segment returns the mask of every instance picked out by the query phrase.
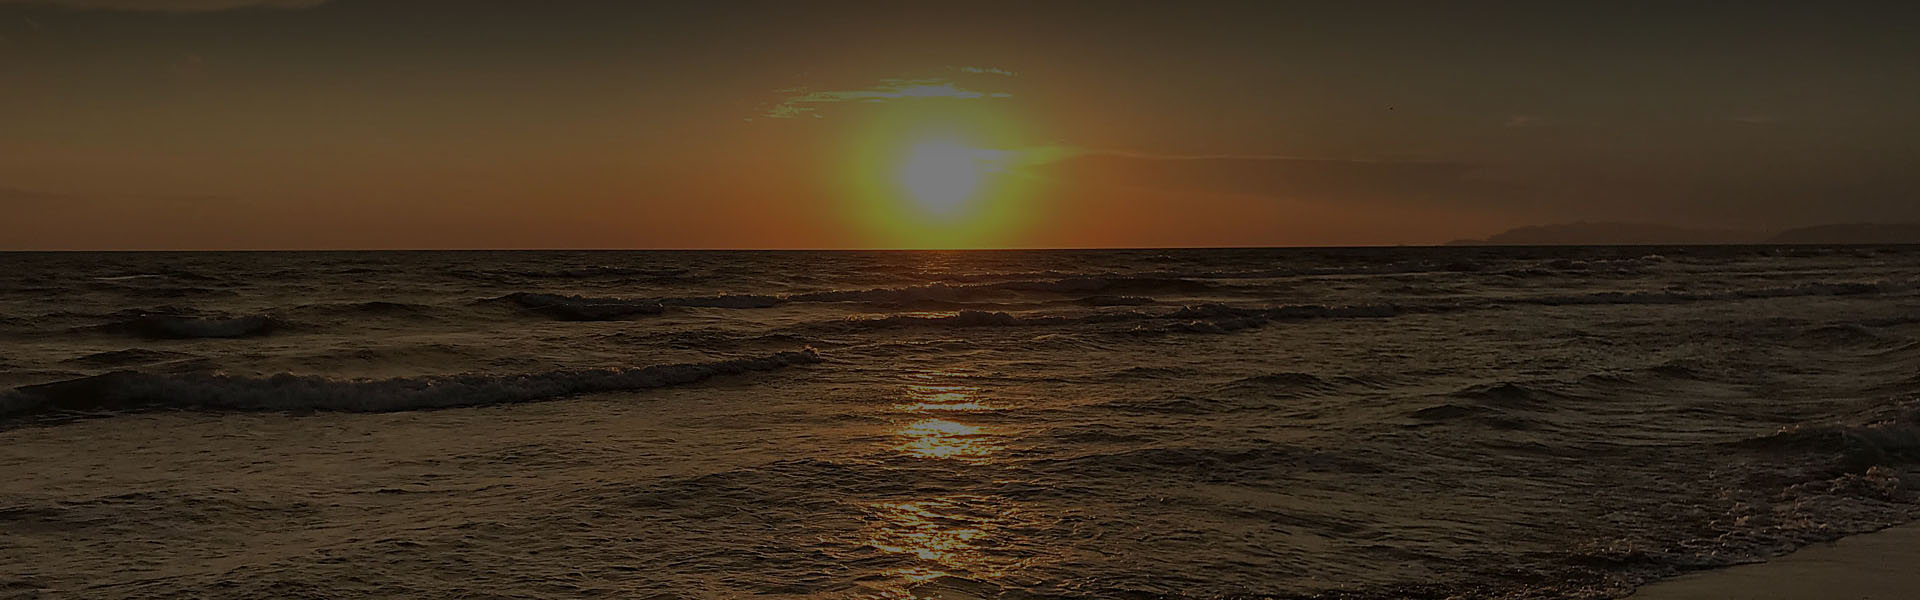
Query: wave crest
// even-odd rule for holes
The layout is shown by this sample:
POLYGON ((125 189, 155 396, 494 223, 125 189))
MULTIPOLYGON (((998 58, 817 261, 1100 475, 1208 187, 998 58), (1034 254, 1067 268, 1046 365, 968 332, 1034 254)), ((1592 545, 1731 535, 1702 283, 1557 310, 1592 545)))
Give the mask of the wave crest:
POLYGON ((203 317, 169 314, 145 314, 131 318, 102 325, 100 329, 107 332, 156 339, 235 338, 265 335, 285 327, 289 323, 268 315, 249 315, 237 317, 203 317))
POLYGON ((518 292, 494 299, 515 304, 532 312, 558 320, 575 321, 598 321, 622 319, 645 315, 656 315, 665 311, 663 305, 657 301, 616 298, 604 298, 522 292, 518 292))
POLYGON ((267 377, 246 377, 217 374, 168 375, 123 371, 66 381, 18 388, 0 395, 0 418, 65 411, 129 411, 149 408, 249 411, 308 410, 363 412, 387 412, 525 402, 589 393, 641 390, 697 382, 709 378, 821 362, 819 355, 810 348, 751 358, 627 368, 552 371, 532 374, 431 376, 368 380, 351 380, 284 374, 267 377))

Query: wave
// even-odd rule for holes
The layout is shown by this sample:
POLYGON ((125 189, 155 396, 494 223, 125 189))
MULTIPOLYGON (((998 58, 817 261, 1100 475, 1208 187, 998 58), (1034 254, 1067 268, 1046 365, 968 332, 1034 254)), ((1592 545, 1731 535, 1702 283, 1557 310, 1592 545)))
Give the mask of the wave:
POLYGON ((1872 421, 1864 425, 1801 425, 1784 428, 1772 433, 1730 443, 1735 447, 1765 451, 1833 457, 1841 461, 1841 467, 1850 471, 1861 471, 1872 467, 1920 462, 1920 402, 1910 400, 1883 407, 1864 417, 1872 421))
POLYGON ((1470 386, 1445 395, 1446 402, 1409 411, 1404 416, 1423 425, 1458 421, 1503 430, 1526 430, 1540 427, 1549 422, 1536 415, 1568 408, 1570 402, 1582 399, 1579 395, 1548 389, 1540 384, 1498 382, 1470 386))
POLYGON ((642 268, 603 266, 589 266, 541 270, 537 269, 468 269, 451 271, 452 275, 463 278, 496 281, 515 279, 592 279, 603 278, 636 279, 655 281, 677 281, 691 278, 692 271, 681 268, 642 268))
POLYGON ((1299 372, 1278 372, 1241 378, 1222 384, 1220 390, 1237 392, 1256 392, 1267 396, 1290 397, 1308 397, 1328 394, 1355 387, 1382 389, 1388 387, 1381 382, 1352 377, 1338 376, 1320 376, 1299 372))
POLYGON ((1144 333, 1192 333, 1217 334, 1257 328, 1276 322, 1324 319, 1361 319, 1394 317, 1411 312, 1431 312, 1452 309, 1452 305, 1421 306, 1388 304, 1333 306, 1313 304, 1307 305, 1290 305, 1271 308, 1247 308, 1213 304, 1182 307, 1178 310, 1148 318, 1174 320, 1178 322, 1156 326, 1140 326, 1133 331, 1144 333))
POLYGON ((1507 259, 1485 260, 1465 257, 1405 260, 1387 263, 1255 268, 1232 270, 1161 270, 1088 274, 1074 274, 1058 271, 1003 272, 950 275, 943 276, 947 281, 970 282, 1002 281, 1019 279, 1090 278, 1186 280, 1212 286, 1214 280, 1237 280, 1412 275, 1439 273, 1486 273, 1490 275, 1510 275, 1528 270, 1534 274, 1575 274, 1586 271, 1638 272, 1669 261, 1657 253, 1637 257, 1545 260, 1527 268, 1505 271, 1493 271, 1495 267, 1512 262, 1507 259))
POLYGON ((251 315, 236 317, 204 317, 170 314, 144 314, 99 326, 100 331, 146 338, 161 339, 235 338, 265 335, 286 327, 289 323, 269 315, 251 315))
POLYGON ((704 297, 671 298, 659 300, 660 304, 668 306, 743 309, 769 308, 783 304, 786 300, 780 297, 765 295, 743 294, 741 295, 724 295, 704 297))
POLYGON ((1071 324, 1077 320, 1069 317, 1038 315, 1032 316, 1018 316, 1005 312, 991 311, 963 310, 951 315, 896 315, 884 317, 844 319, 825 323, 831 327, 858 330, 870 330, 915 327, 944 327, 965 328, 988 327, 1020 327, 1053 324, 1071 324))
POLYGON ((1846 351, 1862 355, 1898 358, 1914 355, 1916 349, 1920 349, 1920 342, 1884 329, 1856 323, 1841 322, 1806 328, 1791 332, 1785 342, 1789 345, 1807 350, 1833 352, 1846 351))
POLYGON ((1422 421, 1440 421, 1456 419, 1478 415, 1489 411, 1484 407, 1447 403, 1422 408, 1410 412, 1408 416, 1414 419, 1422 421))
POLYGON ((1129 296, 1098 295, 1079 298, 1075 303, 1091 306, 1134 306, 1154 304, 1156 301, 1151 297, 1129 296))
POLYGON ((1179 395, 1168 397, 1114 400, 1093 404, 1094 408, 1124 413, 1147 415, 1207 415, 1233 413, 1245 411, 1264 411, 1276 408, 1269 399, 1250 400, 1244 397, 1228 397, 1224 398, 1193 395, 1179 395))
POLYGON ((1095 453, 1067 458, 1036 460, 1029 467, 1042 472, 1061 471, 1084 475, 1123 477, 1147 474, 1166 477, 1187 477, 1203 481, 1241 483, 1294 475, 1300 472, 1381 473, 1381 467, 1360 460, 1324 451, 1276 443, 1265 443, 1257 446, 1230 448, 1200 447, 1147 447, 1107 453, 1095 453))
POLYGON ((796 294, 785 297, 789 302, 857 302, 901 304, 928 301, 950 302, 1002 296, 1012 293, 1037 293, 1061 295, 1075 295, 1116 296, 1126 294, 1165 292, 1196 292, 1214 289, 1214 284, 1190 279, 1136 276, 1076 276, 1055 279, 1007 281, 972 285, 956 285, 940 283, 902 287, 858 290, 841 290, 796 294))
POLYGON ((1454 398, 1478 402, 1483 404, 1507 408, 1530 409, 1549 409, 1560 403, 1574 398, 1574 396, 1529 384, 1508 382, 1499 382, 1488 384, 1474 385, 1450 394, 1454 398))
POLYGON ((120 275, 91 277, 90 279, 96 281, 116 282, 122 281, 159 280, 174 280, 212 282, 221 281, 221 278, 206 275, 182 269, 174 269, 161 272, 151 273, 135 273, 120 275))
POLYGON ((1725 490, 1732 503, 1705 536, 1675 545, 1688 550, 1671 557, 1719 565, 1779 555, 1804 545, 1876 530, 1920 517, 1912 484, 1915 464, 1920 464, 1920 405, 1909 399, 1868 409, 1857 424, 1802 424, 1759 436, 1716 444, 1718 451, 1733 450, 1756 453, 1747 459, 1754 468, 1739 485, 1725 490))
POLYGON ((234 290, 222 287, 208 287, 171 285, 147 287, 122 285, 123 282, 96 282, 86 287, 87 289, 101 292, 114 293, 133 298, 148 300, 163 298, 179 298, 196 297, 204 299, 214 297, 231 297, 239 295, 234 290))
POLYGON ((917 327, 947 328, 1030 327, 1112 324, 1173 321, 1169 323, 1139 325, 1128 331, 1158 333, 1186 332, 1193 333, 1220 333, 1262 326, 1272 322, 1328 318, 1377 318, 1401 315, 1405 309, 1391 305, 1330 306, 1320 305, 1292 305, 1270 308, 1250 308, 1213 304, 1185 306, 1171 311, 1116 311, 1077 315, 1043 314, 1018 314, 1001 311, 961 310, 949 315, 908 314, 873 318, 842 319, 818 324, 822 326, 866 330, 917 327))
POLYGON ((880 328, 900 326, 927 325, 958 327, 1002 327, 1029 326, 1070 323, 1076 320, 1071 318, 1055 316, 1016 316, 1006 312, 969 310, 962 310, 951 316, 927 316, 899 315, 874 319, 854 321, 864 327, 875 327, 880 328))
POLYGON ((267 377, 244 377, 219 374, 190 374, 168 375, 123 371, 53 383, 27 386, 0 394, 0 418, 69 411, 128 411, 153 408, 234 411, 313 410, 359 412, 387 412, 528 402, 590 393, 642 390, 697 382, 716 377, 822 362, 818 354, 810 348, 750 358, 629 368, 551 371, 533 374, 432 376, 352 380, 284 374, 267 377))
POLYGON ((122 366, 136 364, 144 364, 170 360, 195 357, 190 354, 141 348, 128 348, 120 350, 97 352, 73 358, 66 361, 70 363, 97 366, 122 366))
MULTIPOLYGON (((552 319, 574 321, 605 321, 660 314, 670 308, 764 309, 793 303, 865 302, 891 305, 898 308, 972 306, 949 314, 899 314, 875 318, 850 318, 816 324, 824 327, 860 330, 919 327, 951 328, 1028 327, 1138 323, 1130 332, 1165 334, 1222 334, 1258 328, 1277 322, 1325 319, 1389 318, 1404 315, 1492 309, 1517 305, 1574 306, 1624 304, 1664 304, 1787 297, 1868 295, 1911 289, 1909 282, 1820 282, 1793 286, 1697 292, 1670 291, 1613 291, 1490 299, 1336 305, 1308 304, 1256 307, 1209 303, 1188 305, 1169 311, 1131 310, 1104 311, 1087 314, 1040 314, 988 310, 976 301, 1017 291, 1038 291, 1074 295, 1093 291, 1146 288, 1179 289, 1213 285, 1184 279, 1125 277, 1089 277, 958 286, 938 283, 911 287, 817 292, 788 295, 742 294, 654 299, 580 296, 522 292, 496 298, 552 319)), ((1149 305, 1159 301, 1150 297, 1095 294, 1074 299, 1076 304, 1106 307, 1149 305)))
POLYGON ((366 301, 329 306, 331 308, 347 312, 382 314, 407 314, 424 312, 429 310, 433 307, 421 304, 387 301, 366 301))
MULTIPOLYGON (((1277 402, 1277 400, 1304 400, 1364 388, 1378 390, 1389 386, 1376 379, 1338 375, 1317 375, 1287 371, 1237 379, 1213 387, 1212 394, 1179 394, 1162 398, 1123 398, 1093 405, 1106 410, 1134 413, 1182 413, 1186 415, 1200 415, 1204 413, 1267 412, 1300 408, 1299 402, 1277 402)), ((1143 376, 1157 379, 1165 370, 1148 367, 1143 376)), ((1137 373, 1134 368, 1118 374, 1137 373)))
POLYGON ((1493 276, 1524 279, 1547 277, 1628 276, 1645 274, 1653 268, 1668 261, 1663 255, 1651 254, 1640 257, 1608 259, 1600 258, 1583 260, 1567 258, 1549 260, 1527 266, 1491 272, 1493 276))
POLYGON ((514 304, 533 312, 558 320, 573 321, 599 321, 624 319, 637 316, 662 314, 665 308, 658 301, 617 298, 603 298, 537 293, 519 292, 493 299, 514 304))
POLYGON ((1912 289, 1913 283, 1902 281, 1876 281, 1872 282, 1816 282, 1791 286, 1699 292, 1671 291, 1616 291, 1503 299, 1497 302, 1507 304, 1534 304, 1554 306, 1596 304, 1671 304, 1712 301, 1778 298, 1789 297, 1870 295, 1902 291, 1912 289))
POLYGON ((1413 261, 1397 263, 1299 267, 1274 267, 1231 270, 1159 270, 1089 273, 1075 273, 1057 270, 1035 271, 1011 271, 955 274, 943 274, 938 277, 947 282, 972 283, 1004 283, 1018 281, 1061 279, 1097 280, 1101 279, 1146 281, 1159 280, 1183 280, 1199 286, 1213 286, 1212 280, 1241 280, 1362 275, 1396 275, 1441 272, 1477 271, 1485 268, 1474 261, 1453 261, 1447 262, 1413 261))
MULTIPOLYGON (((1136 332, 1218 334, 1256 328, 1278 321, 1354 318, 1383 318, 1415 313, 1435 313, 1526 305, 1568 306, 1626 304, 1665 304, 1806 296, 1870 295, 1912 289, 1911 282, 1882 281, 1874 282, 1818 282, 1792 286, 1698 292, 1673 291, 1613 291, 1476 300, 1342 305, 1304 304, 1269 307, 1244 307, 1213 303, 1189 305, 1167 312, 1121 311, 1075 316, 1016 314, 1002 311, 963 309, 952 315, 896 315, 874 319, 852 319, 854 329, 926 326, 945 327, 1032 326, 1150 321, 1175 321, 1137 327, 1136 332)), ((1031 292, 1080 296, 1072 302, 1093 307, 1144 306, 1159 302, 1154 297, 1117 295, 1106 292, 1218 289, 1214 284, 1191 279, 1156 277, 1072 277, 1049 280, 1003 282, 974 285, 931 284, 905 287, 826 291, 787 295, 745 294, 651 299, 574 296, 523 291, 498 298, 554 319, 581 321, 611 320, 658 314, 670 307, 761 309, 793 303, 825 303, 856 302, 888 305, 898 308, 942 309, 1004 295, 1031 292)))
POLYGON ((545 309, 553 305, 633 306, 644 312, 654 306, 741 309, 771 308, 791 303, 863 303, 902 307, 944 308, 955 304, 1028 293, 1082 296, 1074 302, 1092 306, 1147 305, 1155 302, 1153 298, 1126 294, 1178 291, 1201 291, 1215 288, 1212 284, 1186 279, 1125 276, 1080 276, 1045 280, 1008 281, 971 285, 936 283, 900 287, 818 291, 783 295, 737 294, 649 299, 597 298, 530 292, 515 293, 501 298, 533 308, 545 309))
MULTIPOLYGON (((1254 308, 1212 304, 1189 306, 1165 314, 1116 313, 1120 315, 1142 315, 1129 318, 1186 320, 1141 331, 1192 333, 1224 333, 1259 327, 1277 321, 1356 318, 1388 318, 1406 314, 1437 313, 1494 308, 1505 305, 1553 305, 1663 304, 1810 296, 1844 296, 1882 294, 1913 289, 1910 282, 1882 281, 1869 282, 1812 283, 1793 286, 1698 293, 1678 292, 1599 292, 1584 294, 1510 298, 1482 302, 1390 303, 1335 306, 1313 304, 1291 305, 1269 308, 1254 308)), ((1089 322, 1105 317, 1089 317, 1089 322)))
POLYGON ((1179 379, 1195 376, 1200 370, 1184 367, 1162 366, 1133 366, 1099 375, 1103 379, 1146 379, 1150 380, 1179 379))
POLYGON ((297 306, 285 312, 302 315, 313 314, 348 318, 373 317, 427 320, 439 318, 444 309, 433 305, 405 302, 376 300, 372 301, 309 304, 297 306))

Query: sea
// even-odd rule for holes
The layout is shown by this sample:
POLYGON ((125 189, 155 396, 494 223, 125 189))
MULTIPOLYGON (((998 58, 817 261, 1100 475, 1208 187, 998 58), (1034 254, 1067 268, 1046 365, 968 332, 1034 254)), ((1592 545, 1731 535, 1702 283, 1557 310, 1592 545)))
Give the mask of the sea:
POLYGON ((0 598, 849 598, 1163 599, 1616 598, 1662 576, 1771 558, 1805 545, 1915 520, 1920 506, 1920 246, 1732 246, 1720 247, 1458 247, 1060 251, 571 251, 0 253, 0 598))

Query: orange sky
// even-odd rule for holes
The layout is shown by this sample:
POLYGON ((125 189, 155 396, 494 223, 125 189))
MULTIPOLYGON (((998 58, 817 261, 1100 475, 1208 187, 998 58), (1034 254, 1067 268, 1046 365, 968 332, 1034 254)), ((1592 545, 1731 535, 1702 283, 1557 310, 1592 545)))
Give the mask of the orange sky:
POLYGON ((845 248, 919 246, 1103 247, 1433 244, 1523 225, 1589 219, 1762 229, 1830 222, 1920 220, 1920 119, 1910 107, 1920 91, 1912 8, 1824 11, 1752 4, 1567 8, 1536 3, 1210 4, 1177 5, 980 3, 957 9, 858 3, 653 6, 649 3, 367 0, 0 0, 0 249, 430 248, 845 248), (991 192, 940 223, 906 224, 913 200, 886 190, 898 173, 885 169, 939 127, 959 130, 993 158, 991 192))

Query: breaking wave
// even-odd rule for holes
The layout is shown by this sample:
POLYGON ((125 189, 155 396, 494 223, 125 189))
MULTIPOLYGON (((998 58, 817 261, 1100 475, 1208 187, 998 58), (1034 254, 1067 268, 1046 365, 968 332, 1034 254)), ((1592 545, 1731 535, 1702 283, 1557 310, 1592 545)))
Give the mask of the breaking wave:
POLYGON ((1386 305, 1337 306, 1311 305, 1293 305, 1270 308, 1250 308, 1211 304, 1184 306, 1176 310, 1155 312, 1139 311, 1099 312, 1081 315, 1037 314, 1018 314, 1000 311, 962 310, 952 314, 920 315, 893 315, 884 317, 845 319, 831 322, 832 325, 861 330, 913 327, 942 327, 965 328, 990 327, 1027 327, 1173 321, 1156 325, 1139 325, 1132 332, 1173 332, 1218 333, 1261 326, 1271 322, 1331 318, 1379 318, 1402 314, 1402 307, 1386 305))
POLYGON ((396 316, 423 316, 433 311, 434 307, 422 304, 402 302, 376 300, 372 301, 326 304, 313 304, 300 307, 301 309, 335 313, 350 314, 396 316))
POLYGON ((193 357, 189 354, 140 348, 128 348, 119 350, 96 352, 73 358, 66 361, 71 363, 96 366, 120 366, 149 363, 193 357))
POLYGON ((1094 453, 1068 458, 1034 461, 1032 468, 1042 471, 1069 471, 1080 474, 1091 473, 1114 477, 1135 477, 1145 474, 1156 477, 1191 477, 1201 481, 1242 483, 1288 476, 1304 471, 1355 473, 1378 473, 1381 468, 1363 461, 1326 451, 1275 443, 1266 443, 1257 446, 1225 448, 1205 447, 1148 447, 1108 453, 1094 453))
POLYGON ((561 320, 607 320, 659 313, 667 307, 685 307, 739 309, 761 309, 796 303, 863 303, 905 308, 942 308, 957 304, 1029 293, 1078 296, 1074 302, 1092 306, 1128 306, 1154 304, 1154 298, 1135 295, 1159 292, 1196 292, 1216 287, 1206 282, 1173 278, 1111 276, 1107 277, 1069 277, 1051 280, 1015 281, 970 285, 939 283, 901 287, 822 291, 780 295, 746 293, 649 299, 575 296, 535 292, 519 292, 496 298, 561 320))
POLYGON ((1802 425, 1785 428, 1773 433, 1732 443, 1740 448, 1808 455, 1822 455, 1841 459, 1843 468, 1857 471, 1872 467, 1920 461, 1920 406, 1908 402, 1890 407, 1873 422, 1863 425, 1802 425))
POLYGON ((604 298, 520 292, 493 299, 514 304, 531 312, 558 320, 573 321, 599 321, 625 319, 637 316, 661 314, 665 309, 658 301, 615 298, 604 298))
POLYGON ((915 326, 960 327, 1090 324, 1135 321, 1174 321, 1138 327, 1135 331, 1161 333, 1225 333, 1260 327, 1276 321, 1352 318, 1385 318, 1406 314, 1480 310, 1512 306, 1554 306, 1668 304, 1810 296, 1843 296, 1891 293, 1914 288, 1911 282, 1898 281, 1810 283, 1792 286, 1711 291, 1608 291, 1471 300, 1332 305, 1314 304, 1250 307, 1211 303, 1189 305, 1166 312, 1118 311, 1075 316, 1021 314, 987 309, 998 307, 981 302, 1033 293, 1070 297, 1061 301, 1092 308, 1139 307, 1160 303, 1151 293, 1218 290, 1217 284, 1185 278, 1106 276, 1013 281, 965 285, 937 283, 904 287, 822 291, 786 295, 748 294, 654 298, 595 297, 519 291, 492 300, 516 305, 530 313, 564 321, 606 321, 661 314, 671 308, 763 309, 802 303, 863 303, 907 310, 960 310, 951 315, 895 315, 879 318, 849 319, 857 330, 915 326))
POLYGON ((249 411, 305 410, 364 412, 385 412, 526 402, 590 393, 641 390, 697 382, 709 378, 821 362, 821 358, 811 348, 750 358, 629 368, 562 370, 520 375, 460 375, 351 380, 285 374, 267 377, 245 377, 216 374, 164 375, 123 371, 72 380, 17 388, 0 395, 0 418, 66 411, 126 411, 152 408, 249 411))
POLYGON ((1390 386, 1378 379, 1346 376, 1321 376, 1300 372, 1277 372, 1235 379, 1220 386, 1221 391, 1254 393, 1276 397, 1306 397, 1324 395, 1350 389, 1384 389, 1390 386))
POLYGON ((1214 289, 1214 284, 1191 279, 1158 277, 1109 276, 1085 276, 1043 280, 1010 281, 973 285, 953 285, 942 283, 906 287, 818 292, 789 296, 787 300, 797 302, 849 302, 908 303, 931 300, 940 301, 958 301, 1003 295, 1008 292, 1068 295, 1112 295, 1166 292, 1196 292, 1214 289))
POLYGON ((1867 295, 1901 291, 1913 288, 1912 282, 1876 281, 1872 282, 1821 282, 1790 286, 1701 292, 1667 291, 1602 292, 1568 295, 1557 295, 1510 299, 1505 303, 1553 305, 1613 304, 1672 304, 1709 301, 1758 299, 1791 297, 1867 295))
POLYGON ((586 266, 577 268, 537 269, 467 269, 451 271, 454 276, 469 279, 495 281, 503 281, 515 279, 620 279, 654 281, 676 281, 693 278, 691 270, 679 268, 637 268, 610 266, 586 266))
POLYGON ((155 339, 233 338, 265 335, 287 326, 287 322, 268 315, 251 315, 236 317, 202 317, 166 314, 144 314, 139 316, 102 325, 99 329, 106 332, 155 339))

